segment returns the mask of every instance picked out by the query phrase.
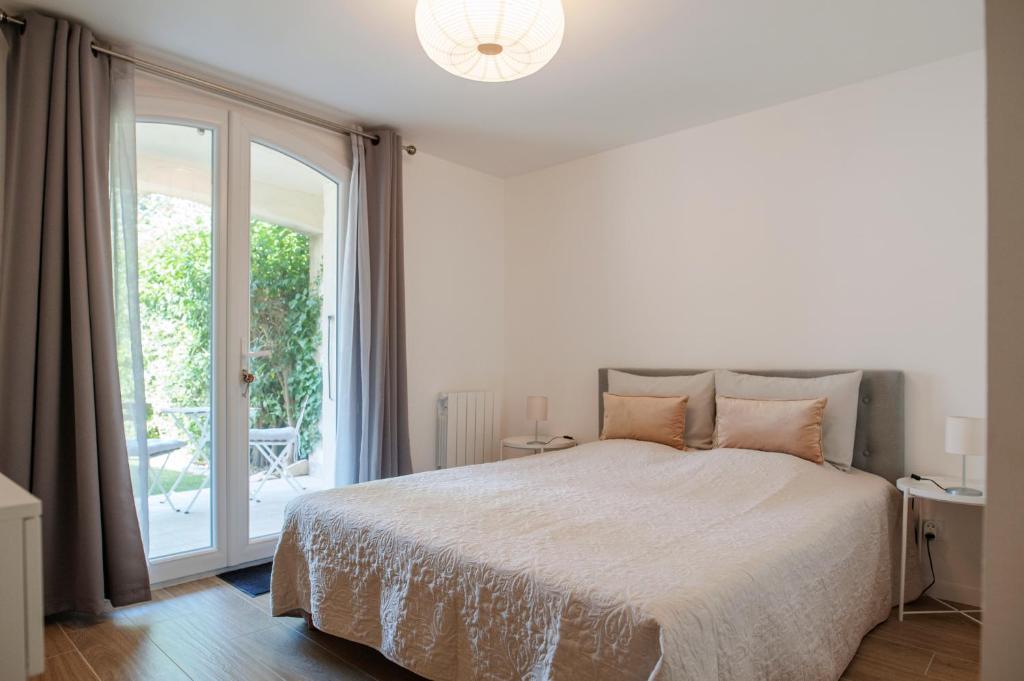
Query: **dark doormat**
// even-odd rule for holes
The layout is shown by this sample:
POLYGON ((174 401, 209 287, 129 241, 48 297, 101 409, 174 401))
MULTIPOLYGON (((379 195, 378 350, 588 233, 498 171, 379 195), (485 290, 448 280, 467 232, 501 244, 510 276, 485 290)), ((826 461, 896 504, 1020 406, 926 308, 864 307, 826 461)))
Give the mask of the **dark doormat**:
POLYGON ((253 597, 268 593, 270 589, 272 562, 234 570, 219 574, 218 577, 233 586, 253 597))

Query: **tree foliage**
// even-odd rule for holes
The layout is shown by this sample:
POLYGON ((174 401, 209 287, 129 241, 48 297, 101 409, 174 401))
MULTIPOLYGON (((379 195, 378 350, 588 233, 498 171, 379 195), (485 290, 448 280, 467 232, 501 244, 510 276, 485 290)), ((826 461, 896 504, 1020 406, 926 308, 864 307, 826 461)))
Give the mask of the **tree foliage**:
POLYGON ((320 271, 311 272, 310 238, 293 230, 254 219, 250 229, 250 253, 251 347, 270 354, 253 361, 257 380, 250 395, 250 405, 256 409, 256 427, 273 427, 285 424, 295 426, 302 411, 301 435, 303 456, 307 456, 319 442, 319 423, 322 393, 322 375, 319 362, 321 317, 320 271))
MULTIPOLYGON (((157 195, 147 195, 140 200, 139 289, 145 361, 147 403, 158 406, 206 406, 210 404, 212 283, 212 257, 209 207, 191 202, 157 195)), ((254 219, 250 229, 250 325, 251 349, 270 352, 268 357, 254 360, 252 370, 258 376, 250 391, 251 427, 268 428, 294 426, 304 403, 300 458, 305 458, 318 446, 322 390, 320 363, 320 317, 322 304, 319 267, 311 262, 310 237, 287 228, 254 219)), ((162 435, 175 425, 156 414, 150 437, 162 435)), ((162 437, 176 436, 168 431, 162 437)))

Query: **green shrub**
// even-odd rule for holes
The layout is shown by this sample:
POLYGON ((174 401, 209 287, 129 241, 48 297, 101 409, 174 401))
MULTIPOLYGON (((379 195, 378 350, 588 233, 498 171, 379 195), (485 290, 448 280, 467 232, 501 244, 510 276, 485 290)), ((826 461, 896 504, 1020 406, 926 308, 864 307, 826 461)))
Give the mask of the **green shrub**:
POLYGON ((300 411, 305 407, 301 429, 301 458, 307 458, 320 441, 319 425, 322 403, 322 375, 319 362, 322 297, 319 292, 321 276, 319 271, 311 273, 309 237, 286 228, 255 220, 250 227, 250 256, 251 345, 254 350, 269 351, 270 356, 253 360, 253 370, 257 378, 250 395, 250 404, 255 410, 255 427, 274 427, 286 424, 295 425, 300 411))
MULTIPOLYGON (((145 364, 147 402, 158 407, 150 426, 150 437, 176 437, 177 426, 158 408, 168 406, 205 406, 210 405, 212 277, 209 207, 181 199, 148 194, 139 201, 139 289, 145 364)), ((322 392, 320 361, 320 271, 311 272, 310 237, 289 229, 254 219, 250 231, 251 349, 271 352, 269 357, 254 360, 251 369, 258 376, 249 393, 253 427, 276 427, 294 425, 303 403, 308 401, 302 425, 300 459, 308 456, 320 442, 319 424, 322 392)), ((238 350, 229 346, 229 354, 238 350)))

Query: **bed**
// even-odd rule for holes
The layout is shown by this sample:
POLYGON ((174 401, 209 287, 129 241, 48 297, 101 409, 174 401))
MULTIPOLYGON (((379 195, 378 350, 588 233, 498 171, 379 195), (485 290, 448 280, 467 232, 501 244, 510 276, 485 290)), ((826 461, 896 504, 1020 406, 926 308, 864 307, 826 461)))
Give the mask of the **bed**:
POLYGON ((896 591, 900 497, 890 482, 903 469, 903 376, 897 372, 864 372, 858 417, 856 469, 847 473, 782 454, 729 449, 682 453, 664 445, 628 440, 610 440, 516 460, 430 472, 306 495, 290 503, 272 571, 272 608, 275 615, 303 614, 321 631, 374 647, 399 664, 430 679, 631 679, 820 681, 839 678, 866 633, 889 615, 896 591))

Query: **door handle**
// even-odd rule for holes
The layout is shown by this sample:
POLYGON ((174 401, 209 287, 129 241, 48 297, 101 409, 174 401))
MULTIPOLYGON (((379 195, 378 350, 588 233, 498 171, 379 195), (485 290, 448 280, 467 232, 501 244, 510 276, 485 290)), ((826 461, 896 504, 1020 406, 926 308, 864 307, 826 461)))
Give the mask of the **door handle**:
POLYGON ((248 398, 250 385, 256 380, 256 375, 248 370, 243 368, 241 371, 241 380, 243 384, 243 397, 248 398))
POLYGON ((242 396, 248 399, 250 386, 256 379, 256 375, 249 370, 249 360, 256 358, 270 357, 272 353, 268 350, 256 351, 248 351, 248 342, 244 339, 240 339, 241 371, 241 381, 243 385, 242 396))

